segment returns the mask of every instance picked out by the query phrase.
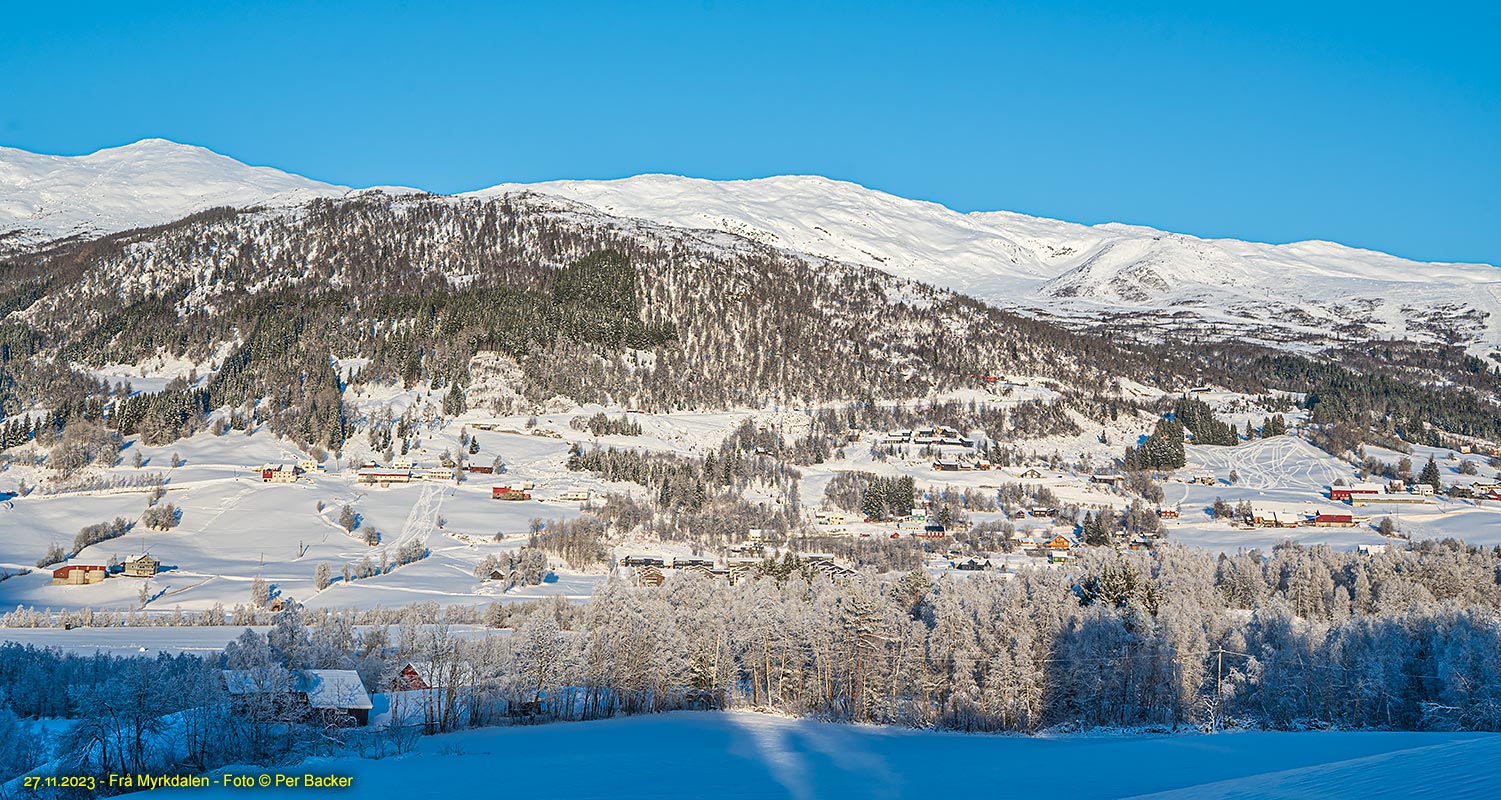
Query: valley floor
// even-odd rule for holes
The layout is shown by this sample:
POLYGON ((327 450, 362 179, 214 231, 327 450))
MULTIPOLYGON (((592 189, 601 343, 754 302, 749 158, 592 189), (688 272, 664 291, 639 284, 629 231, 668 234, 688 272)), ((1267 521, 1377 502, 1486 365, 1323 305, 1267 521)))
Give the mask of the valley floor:
MULTIPOLYGON (((779 798, 1037 797, 1065 794, 1071 798, 1271 798, 1494 797, 1501 793, 1501 734, 1454 733, 1240 732, 1218 734, 1032 737, 943 733, 823 723, 744 712, 680 712, 646 717, 481 730, 423 738, 412 755, 375 761, 351 757, 314 760, 284 772, 349 775, 358 796, 404 798, 490 796, 503 786, 506 795, 555 798, 716 797, 779 798)), ((232 796, 244 789, 192 789, 193 797, 232 796)), ((229 768, 223 772, 258 775, 262 770, 229 768)))

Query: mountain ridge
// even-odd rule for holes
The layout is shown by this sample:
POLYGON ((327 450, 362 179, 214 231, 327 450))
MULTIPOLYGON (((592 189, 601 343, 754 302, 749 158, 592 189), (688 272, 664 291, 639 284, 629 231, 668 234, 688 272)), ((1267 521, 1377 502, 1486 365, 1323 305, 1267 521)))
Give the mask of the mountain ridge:
MULTIPOLYGON (((1168 335, 1237 337, 1287 346, 1323 346, 1351 340, 1402 338, 1461 344, 1478 355, 1501 352, 1501 271, 1492 265, 1419 261, 1321 240, 1274 244, 1206 238, 1115 222, 1088 225, 1004 211, 958 212, 932 201, 910 199, 815 174, 721 181, 654 173, 617 179, 506 183, 446 197, 455 200, 495 198, 525 192, 581 204, 609 215, 687 229, 722 231, 801 254, 865 266, 967 294, 988 303, 1085 325, 1143 326, 1168 335)), ((314 200, 371 191, 324 183, 266 167, 251 167, 202 147, 151 139, 82 156, 46 156, 0 147, 0 251, 24 249, 52 239, 101 234, 166 222, 216 206, 298 206, 314 200)), ((398 187, 374 187, 400 193, 417 191, 398 187)))

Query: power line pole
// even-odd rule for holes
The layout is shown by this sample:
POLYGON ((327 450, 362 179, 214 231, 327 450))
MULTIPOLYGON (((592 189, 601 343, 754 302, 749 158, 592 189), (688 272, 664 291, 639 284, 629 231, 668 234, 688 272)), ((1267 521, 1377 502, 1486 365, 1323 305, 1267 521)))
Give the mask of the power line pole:
POLYGON ((1221 718, 1220 714, 1221 688, 1224 650, 1221 646, 1217 651, 1216 688, 1214 703, 1213 728, 1216 732, 1219 730, 1221 718))

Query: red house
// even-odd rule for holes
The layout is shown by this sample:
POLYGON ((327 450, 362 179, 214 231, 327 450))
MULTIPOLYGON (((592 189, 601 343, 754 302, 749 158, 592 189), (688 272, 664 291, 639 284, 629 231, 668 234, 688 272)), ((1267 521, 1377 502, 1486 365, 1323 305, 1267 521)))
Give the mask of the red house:
POLYGON ((1355 495, 1370 496, 1382 494, 1385 488, 1375 484, 1366 483, 1347 486, 1330 486, 1330 500, 1337 501, 1350 501, 1355 495))
POLYGON ((1354 526, 1354 519, 1352 514, 1319 514, 1314 517, 1313 524, 1316 526, 1331 527, 1338 526, 1354 526))
POLYGON ((492 499, 513 501, 526 500, 530 500, 530 493, 514 489, 509 486, 501 486, 499 487, 492 487, 492 499))

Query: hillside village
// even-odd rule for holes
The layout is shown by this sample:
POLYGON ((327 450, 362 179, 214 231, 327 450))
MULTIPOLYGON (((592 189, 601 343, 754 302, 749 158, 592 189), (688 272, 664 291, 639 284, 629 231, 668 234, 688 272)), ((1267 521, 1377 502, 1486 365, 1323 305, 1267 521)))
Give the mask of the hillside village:
MULTIPOLYGON (((822 432, 819 409, 666 414, 556 402, 554 412, 496 417, 474 410, 445 416, 435 392, 365 386, 358 401, 377 418, 415 419, 397 454, 375 436, 352 439, 341 456, 297 447, 252 425, 211 424, 187 439, 154 448, 131 436, 81 469, 62 473, 48 462, 69 445, 66 433, 49 451, 42 440, 6 450, 0 480, 7 537, 0 601, 11 608, 116 610, 146 619, 198 612, 233 625, 294 600, 311 608, 396 606, 419 601, 468 606, 552 597, 585 600, 609 575, 648 588, 688 570, 732 582, 772 570, 805 569, 834 577, 921 567, 936 579, 984 572, 1008 577, 1029 566, 1065 570, 1087 548, 1147 549, 1169 542, 1231 554, 1291 541, 1372 552, 1426 538, 1461 537, 1473 544, 1501 544, 1501 500, 1495 447, 1478 440, 1449 449, 1411 445, 1404 453, 1370 446, 1341 460, 1312 446, 1301 435, 1307 414, 1278 402, 1286 432, 1256 439, 1256 428, 1275 415, 1262 398, 1196 387, 1180 396, 1206 404, 1242 440, 1234 445, 1201 445, 1186 431, 1183 467, 1140 472, 1122 470, 1122 448, 1143 438, 1152 417, 1142 413, 1075 434, 1017 441, 934 417, 927 426, 822 432), (755 464, 762 474, 719 495, 712 536, 656 483, 613 479, 576 462, 617 451, 690 463, 721 454, 755 464), (522 579, 519 563, 529 552, 538 564, 522 579), (651 519, 687 518, 683 531, 651 519), (111 527, 87 543, 80 530, 111 527)), ((1017 378, 979 382, 978 388, 912 405, 903 413, 915 419, 942 409, 985 410, 1045 401, 1052 395, 1040 380, 1017 378)))

